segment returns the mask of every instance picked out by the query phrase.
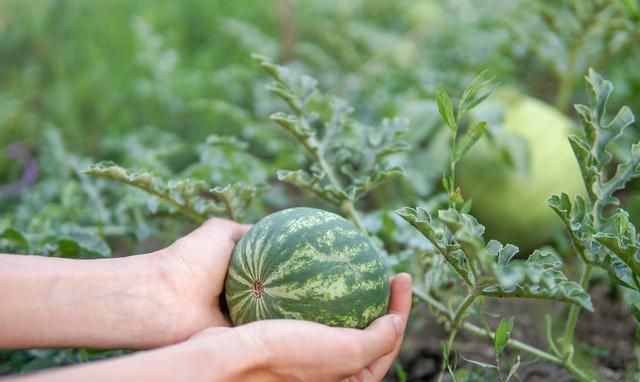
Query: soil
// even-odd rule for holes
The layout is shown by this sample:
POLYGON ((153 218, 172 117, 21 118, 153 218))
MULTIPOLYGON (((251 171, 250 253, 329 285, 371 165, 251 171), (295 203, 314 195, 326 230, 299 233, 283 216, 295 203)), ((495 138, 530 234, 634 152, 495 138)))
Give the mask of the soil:
MULTIPOLYGON (((611 289, 605 282, 591 287, 594 312, 582 311, 576 328, 575 337, 579 345, 575 355, 576 362, 581 362, 604 382, 622 382, 633 381, 633 375, 638 368, 637 361, 634 356, 636 323, 621 297, 616 298, 611 296, 611 289)), ((407 382, 435 381, 442 362, 439 340, 447 338, 447 333, 425 306, 419 306, 413 310, 400 362, 407 374, 407 382)), ((516 317, 512 337, 544 350, 548 348, 546 337, 544 333, 544 315, 549 312, 556 312, 553 318, 555 338, 560 337, 568 315, 568 307, 562 304, 528 300, 497 301, 486 300, 485 311, 491 311, 505 317, 516 317)), ((537 361, 527 354, 521 354, 521 364, 513 381, 540 382, 546 381, 561 382, 571 382, 577 380, 558 365, 537 361)), ((460 332, 457 337, 454 348, 457 353, 467 359, 495 364, 495 355, 492 343, 486 339, 460 332)), ((502 375, 506 376, 515 357, 516 353, 509 351, 500 359, 504 370, 502 375)), ((458 355, 458 367, 468 369, 472 366, 458 355)), ((498 320, 489 319, 491 326, 495 328, 498 320)), ((482 380, 490 381, 498 380, 495 375, 482 380)), ((393 371, 390 375, 390 380, 398 381, 393 371)), ((442 381, 452 381, 447 374, 442 381)))

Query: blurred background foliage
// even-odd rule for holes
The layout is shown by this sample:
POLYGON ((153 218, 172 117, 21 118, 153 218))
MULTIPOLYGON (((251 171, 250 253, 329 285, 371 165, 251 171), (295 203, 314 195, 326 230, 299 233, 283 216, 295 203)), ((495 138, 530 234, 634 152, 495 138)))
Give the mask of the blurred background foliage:
MULTIPOLYGON (((274 208, 318 203, 276 180, 276 169, 303 167, 307 160, 290 137, 269 120, 270 113, 283 109, 283 103, 264 89, 269 80, 250 55, 256 52, 318 79, 322 92, 348 100, 354 107, 357 120, 376 126, 383 117, 405 117, 409 125, 403 139, 411 144, 411 151, 394 155, 393 160, 407 167, 407 177, 387 184, 366 197, 362 203, 367 227, 385 242, 387 251, 400 254, 392 262, 411 270, 416 259, 400 248, 426 249, 412 231, 397 228, 403 222, 388 211, 418 203, 433 208, 443 202, 440 180, 448 155, 434 98, 440 83, 458 95, 476 74, 488 68, 502 87, 541 100, 575 122, 572 104, 586 101, 583 77, 590 66, 616 85, 610 109, 626 104, 640 112, 640 3, 636 0, 592 0, 586 1, 488 0, 303 1, 143 0, 0 0, 0 250, 72 257, 123 256, 167 244, 191 225, 157 200, 82 173, 90 164, 107 159, 123 166, 148 170, 163 180, 191 177, 219 187, 239 181, 249 185, 269 185, 269 190, 253 204, 246 218, 250 223, 274 208)), ((75 362, 90 357, 86 351, 55 356, 34 352, 0 353, 0 372, 33 368, 75 362)), ((500 118, 491 133, 507 164, 517 170, 528 142, 500 138, 500 118)), ((620 198, 640 224, 640 194, 636 183, 620 198)), ((619 142, 637 141, 639 131, 636 123, 619 142)), ((562 233, 534 244, 555 244, 562 251, 562 233)), ((621 148, 617 154, 620 161, 628 154, 621 148)))

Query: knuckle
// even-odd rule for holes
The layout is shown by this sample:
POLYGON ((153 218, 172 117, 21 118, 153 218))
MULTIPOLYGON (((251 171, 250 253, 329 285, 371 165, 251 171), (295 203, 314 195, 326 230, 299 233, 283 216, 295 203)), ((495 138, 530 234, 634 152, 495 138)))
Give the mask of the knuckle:
POLYGON ((360 345, 356 343, 351 343, 348 347, 348 356, 346 360, 345 360, 348 367, 350 371, 355 372, 359 371, 365 366, 366 362, 366 353, 364 348, 360 345))
POLYGON ((246 325, 238 328, 241 339, 247 350, 248 348, 256 358, 257 365, 261 367, 274 364, 276 361, 273 356, 280 353, 277 349, 278 342, 270 341, 268 337, 263 335, 264 331, 254 330, 255 328, 250 325, 246 325))
POLYGON ((392 353, 395 349, 397 339, 395 335, 386 338, 383 344, 383 350, 385 354, 392 353))
POLYGON ((233 227, 236 223, 227 219, 217 218, 213 217, 215 218, 210 218, 205 221, 202 225, 202 226, 207 227, 215 227, 220 228, 222 227, 229 228, 233 227))

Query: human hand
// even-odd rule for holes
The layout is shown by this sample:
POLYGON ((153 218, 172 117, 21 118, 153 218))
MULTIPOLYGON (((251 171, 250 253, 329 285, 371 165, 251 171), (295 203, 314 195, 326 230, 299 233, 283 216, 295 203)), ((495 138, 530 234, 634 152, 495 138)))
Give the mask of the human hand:
POLYGON ((207 327, 227 324, 221 311, 219 301, 232 250, 237 242, 249 227, 225 220, 211 219, 167 248, 153 253, 104 259, 81 260, 49 257, 0 254, 0 290, 5 291, 0 308, 0 348, 63 347, 117 348, 143 349, 174 344, 207 327))
POLYGON ((161 270, 164 287, 169 289, 174 296, 175 303, 170 314, 176 318, 171 332, 172 342, 178 342, 205 328, 220 326, 227 327, 231 324, 225 317, 221 308, 221 297, 232 251, 235 245, 251 226, 236 223, 232 221, 220 219, 210 219, 190 233, 182 237, 166 248, 151 255, 161 270))
POLYGON ((249 366, 244 368, 241 375, 235 374, 236 380, 251 381, 289 381, 330 382, 334 381, 365 382, 381 381, 399 352, 411 304, 411 277, 407 274, 400 274, 391 279, 391 296, 388 314, 376 320, 365 330, 332 327, 307 321, 287 320, 264 320, 233 328, 218 327, 205 330, 192 337, 187 343, 199 343, 205 346, 220 347, 224 337, 225 344, 241 342, 239 348, 243 350, 237 354, 227 351, 224 355, 230 359, 224 363, 233 368, 233 364, 246 365, 249 359, 249 366))

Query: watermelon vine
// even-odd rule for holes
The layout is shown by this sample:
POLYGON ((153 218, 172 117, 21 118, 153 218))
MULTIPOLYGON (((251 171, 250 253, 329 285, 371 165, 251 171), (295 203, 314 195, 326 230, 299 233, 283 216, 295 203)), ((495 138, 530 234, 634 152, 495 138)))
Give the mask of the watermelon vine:
MULTIPOLYGON (((564 367, 580 381, 596 381, 590 371, 574 359, 574 329, 581 309, 593 310, 591 299, 586 289, 593 267, 604 268, 617 284, 640 292, 640 240, 625 210, 608 213, 617 202, 613 195, 630 180, 640 175, 640 144, 632 145, 628 159, 620 164, 610 177, 605 169, 612 159, 607 145, 635 120, 630 110, 625 106, 613 117, 606 116, 606 104, 614 86, 591 69, 586 79, 592 95, 591 106, 575 105, 585 130, 583 136, 570 136, 570 142, 578 161, 587 190, 587 200, 578 194, 573 200, 565 194, 551 196, 547 202, 564 223, 576 257, 584 266, 579 282, 571 280, 563 271, 565 261, 551 249, 538 249, 522 259, 516 246, 486 239, 484 226, 472 215, 472 201, 464 199, 465 191, 456 184, 456 166, 474 144, 490 131, 485 120, 471 124, 467 114, 490 96, 493 78, 484 72, 477 76, 455 102, 441 86, 436 95, 439 114, 450 135, 449 170, 441 177, 447 204, 426 201, 429 207, 403 207, 394 212, 412 226, 428 243, 427 249, 408 243, 406 249, 426 264, 437 263, 434 256, 440 256, 450 268, 424 269, 426 283, 417 282, 414 288, 414 296, 428 305, 450 333, 441 346, 444 360, 438 378, 439 382, 448 371, 453 375, 455 367, 450 362, 458 331, 464 331, 493 341, 497 364, 481 364, 500 370, 500 357, 506 347, 564 367), (546 320, 547 351, 510 337, 514 321, 503 319, 494 330, 488 325, 481 308, 485 298, 523 298, 547 300, 570 304, 569 316, 562 335, 555 337, 550 318, 546 320), (438 289, 429 286, 431 282, 445 279, 449 270, 460 280, 456 296, 445 298, 438 289), (473 317, 480 320, 481 325, 471 322, 473 317)), ((272 113, 271 119, 290 134, 300 146, 308 161, 304 168, 279 170, 276 178, 308 192, 347 216, 360 232, 370 237, 380 251, 386 252, 389 247, 367 228, 367 214, 358 209, 358 204, 373 190, 405 174, 404 166, 393 156, 411 149, 403 137, 407 132, 407 122, 400 118, 384 119, 378 127, 357 121, 352 117, 354 110, 345 100, 321 93, 315 79, 274 63, 261 56, 253 56, 274 81, 267 88, 288 106, 289 111, 272 113)), ((88 169, 85 173, 133 186, 157 197, 168 204, 171 211, 180 213, 198 223, 210 216, 224 216, 241 221, 248 207, 264 188, 259 185, 234 184, 214 187, 201 181, 184 180, 165 183, 149 172, 128 170, 111 163, 101 163, 88 169)), ((262 295, 263 284, 251 284, 251 293, 262 295)), ((519 356, 511 367, 509 375, 513 375, 521 363, 519 356)), ((640 321, 640 304, 630 308, 640 321)))

